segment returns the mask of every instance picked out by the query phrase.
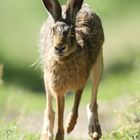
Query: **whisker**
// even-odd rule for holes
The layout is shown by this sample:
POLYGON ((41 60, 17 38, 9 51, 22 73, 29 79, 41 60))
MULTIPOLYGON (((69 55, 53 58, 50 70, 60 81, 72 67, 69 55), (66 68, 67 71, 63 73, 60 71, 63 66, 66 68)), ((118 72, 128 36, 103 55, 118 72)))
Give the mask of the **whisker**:
POLYGON ((41 67, 42 62, 41 64, 41 58, 39 58, 39 59, 34 62, 34 63, 29 66, 29 68, 35 67, 36 70, 40 65, 41 67))

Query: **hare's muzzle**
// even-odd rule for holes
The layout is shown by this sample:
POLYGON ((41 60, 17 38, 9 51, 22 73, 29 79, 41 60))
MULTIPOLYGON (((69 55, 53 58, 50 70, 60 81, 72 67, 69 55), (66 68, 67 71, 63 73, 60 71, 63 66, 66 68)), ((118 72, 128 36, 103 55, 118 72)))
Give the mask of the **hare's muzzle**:
POLYGON ((60 46, 62 47, 55 47, 55 51, 54 49, 56 55, 61 55, 59 56, 63 55, 66 48, 65 46, 60 46))

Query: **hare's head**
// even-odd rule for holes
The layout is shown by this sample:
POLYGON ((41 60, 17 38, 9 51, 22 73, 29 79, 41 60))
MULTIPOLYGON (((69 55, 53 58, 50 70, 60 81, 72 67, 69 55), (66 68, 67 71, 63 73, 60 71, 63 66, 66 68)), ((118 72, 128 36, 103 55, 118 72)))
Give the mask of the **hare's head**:
POLYGON ((82 5, 83 1, 84 0, 69 0, 68 3, 66 7, 66 12, 65 17, 62 17, 62 10, 60 5, 58 1, 56 0, 43 0, 43 2, 46 8, 54 20, 54 23, 51 28, 53 33, 52 42, 53 52, 56 56, 56 57, 60 58, 64 58, 64 57, 68 56, 73 53, 76 49, 77 44, 75 34, 75 22, 77 13, 80 9, 82 5))

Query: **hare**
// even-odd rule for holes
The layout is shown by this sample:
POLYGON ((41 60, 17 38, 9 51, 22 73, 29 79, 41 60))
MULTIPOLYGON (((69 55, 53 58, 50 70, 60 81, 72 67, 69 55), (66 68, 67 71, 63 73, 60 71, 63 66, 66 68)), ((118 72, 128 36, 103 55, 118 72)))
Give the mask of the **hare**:
POLYGON ((47 21, 46 20, 41 29, 40 40, 40 44, 41 54, 43 65, 45 87, 47 100, 46 109, 45 108, 43 127, 42 131, 41 140, 53 140, 53 136, 54 120, 55 114, 53 110, 52 103, 53 96, 56 100, 56 104, 57 118, 58 123, 57 132, 55 140, 64 140, 64 132, 63 119, 65 95, 69 90, 75 92, 75 96, 74 103, 71 113, 70 113, 66 122, 66 130, 68 134, 73 130, 75 125, 77 121, 78 113, 78 109, 82 93, 88 79, 91 75, 92 82, 93 84, 90 103, 87 105, 88 127, 89 135, 92 140, 98 140, 101 136, 101 130, 98 118, 97 105, 97 94, 98 88, 102 75, 103 67, 103 63, 102 46, 104 41, 104 37, 103 30, 101 22, 99 18, 95 13, 87 4, 83 4, 83 0, 68 0, 67 4, 61 7, 58 0, 42 0, 49 14, 47 21))

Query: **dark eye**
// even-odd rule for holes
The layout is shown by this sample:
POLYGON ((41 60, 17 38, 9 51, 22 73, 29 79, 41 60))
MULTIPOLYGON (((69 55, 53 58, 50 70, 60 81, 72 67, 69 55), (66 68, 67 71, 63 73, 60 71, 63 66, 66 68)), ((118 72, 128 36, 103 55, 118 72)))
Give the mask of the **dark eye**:
POLYGON ((56 27, 54 25, 52 28, 53 33, 54 32, 55 32, 56 27))

